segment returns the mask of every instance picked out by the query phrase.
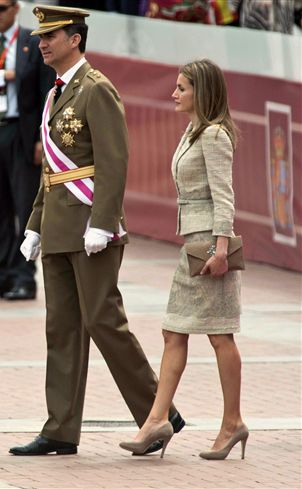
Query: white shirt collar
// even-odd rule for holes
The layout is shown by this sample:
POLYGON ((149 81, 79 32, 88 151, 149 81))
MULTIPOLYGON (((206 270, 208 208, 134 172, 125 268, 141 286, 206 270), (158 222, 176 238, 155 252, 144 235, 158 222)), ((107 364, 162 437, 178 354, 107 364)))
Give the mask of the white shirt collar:
POLYGON ((3 34, 5 37, 6 41, 10 41, 15 31, 18 27, 18 22, 15 22, 8 30, 3 33, 3 34))
POLYGON ((60 78, 65 84, 65 86, 68 84, 80 67, 87 61, 85 58, 86 57, 82 57, 76 64, 63 74, 60 78))

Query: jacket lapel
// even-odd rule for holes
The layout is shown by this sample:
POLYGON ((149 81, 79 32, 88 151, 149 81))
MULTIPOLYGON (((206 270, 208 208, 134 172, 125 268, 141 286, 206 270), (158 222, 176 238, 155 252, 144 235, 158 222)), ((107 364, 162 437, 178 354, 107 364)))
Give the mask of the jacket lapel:
POLYGON ((79 87, 84 77, 91 67, 89 63, 87 62, 81 66, 67 85, 61 96, 59 98, 56 104, 52 105, 50 112, 50 116, 49 121, 56 115, 69 100, 73 98, 74 94, 74 90, 79 87))
POLYGON ((189 141, 188 133, 191 127, 191 123, 190 123, 182 137, 179 144, 178 149, 177 147, 175 158, 177 164, 179 160, 186 152, 187 152, 191 145, 189 141))
POLYGON ((29 55, 30 54, 29 49, 29 34, 25 30, 20 27, 20 28, 17 40, 16 59, 16 80, 17 94, 20 90, 21 78, 20 74, 23 72, 25 66, 28 61, 29 55))

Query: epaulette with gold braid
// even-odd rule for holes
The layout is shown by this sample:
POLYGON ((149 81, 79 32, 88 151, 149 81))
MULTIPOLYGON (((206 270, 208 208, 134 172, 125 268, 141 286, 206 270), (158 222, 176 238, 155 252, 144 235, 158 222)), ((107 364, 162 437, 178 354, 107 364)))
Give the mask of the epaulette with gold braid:
POLYGON ((90 69, 87 74, 87 78, 88 77, 94 80, 95 81, 99 81, 99 80, 102 76, 101 72, 99 70, 95 69, 90 69))

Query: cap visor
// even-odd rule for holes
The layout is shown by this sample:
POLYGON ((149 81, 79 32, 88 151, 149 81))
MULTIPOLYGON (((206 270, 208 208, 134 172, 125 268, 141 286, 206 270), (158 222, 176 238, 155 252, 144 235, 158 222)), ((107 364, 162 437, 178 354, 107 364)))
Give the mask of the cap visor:
POLYGON ((33 30, 30 34, 31 36, 38 35, 46 33, 57 30, 61 29, 66 26, 62 25, 59 25, 59 26, 46 27, 42 27, 38 29, 33 30))

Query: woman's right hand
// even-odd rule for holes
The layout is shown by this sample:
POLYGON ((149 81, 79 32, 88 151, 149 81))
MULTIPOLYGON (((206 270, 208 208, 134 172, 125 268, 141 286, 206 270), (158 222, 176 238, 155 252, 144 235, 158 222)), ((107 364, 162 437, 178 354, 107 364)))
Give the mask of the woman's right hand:
POLYGON ((214 254, 216 255, 210 257, 203 268, 200 273, 200 275, 204 275, 209 274, 213 277, 219 277, 223 275, 228 271, 228 267, 227 256, 226 254, 214 254))

